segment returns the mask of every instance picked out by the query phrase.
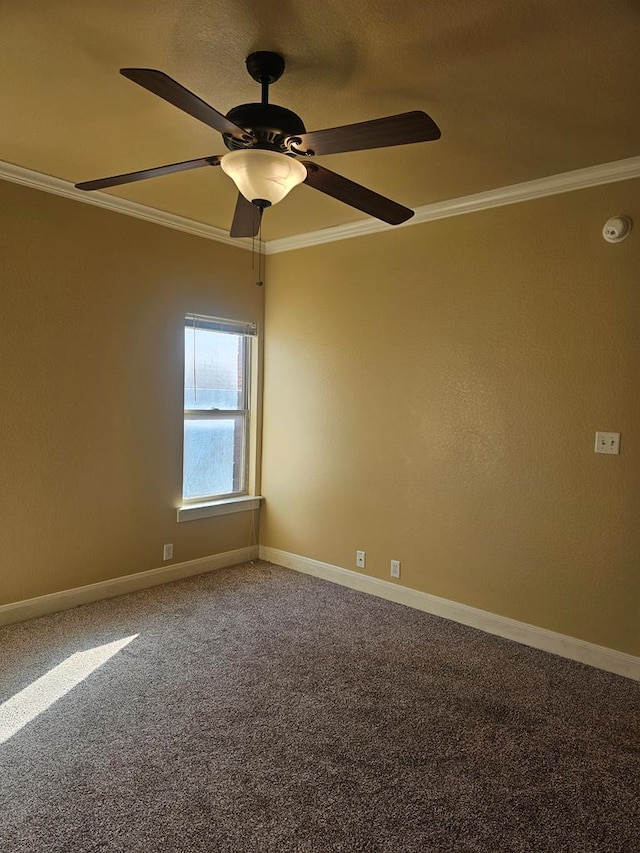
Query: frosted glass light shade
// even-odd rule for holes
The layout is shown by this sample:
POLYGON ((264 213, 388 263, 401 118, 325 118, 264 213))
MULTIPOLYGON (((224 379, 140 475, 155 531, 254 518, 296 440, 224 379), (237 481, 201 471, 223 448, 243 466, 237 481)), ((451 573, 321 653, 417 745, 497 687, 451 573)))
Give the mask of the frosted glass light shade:
POLYGON ((230 176, 243 196, 251 202, 262 200, 274 205, 280 201, 296 186, 305 180, 307 172, 303 164, 289 156, 276 152, 258 149, 235 150, 224 155, 220 162, 222 170, 230 176))

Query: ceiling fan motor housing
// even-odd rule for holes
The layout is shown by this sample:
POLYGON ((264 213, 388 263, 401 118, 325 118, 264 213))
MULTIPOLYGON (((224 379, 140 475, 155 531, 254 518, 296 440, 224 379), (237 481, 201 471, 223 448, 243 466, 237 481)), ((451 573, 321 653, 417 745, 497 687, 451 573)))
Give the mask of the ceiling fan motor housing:
POLYGON ((256 142, 246 142, 239 138, 224 134, 223 139, 227 148, 234 150, 249 148, 257 148, 284 153, 290 153, 288 148, 284 143, 288 137, 306 133, 306 128, 300 117, 292 111, 274 104, 250 103, 234 107, 227 113, 226 118, 243 128, 255 137, 256 142))

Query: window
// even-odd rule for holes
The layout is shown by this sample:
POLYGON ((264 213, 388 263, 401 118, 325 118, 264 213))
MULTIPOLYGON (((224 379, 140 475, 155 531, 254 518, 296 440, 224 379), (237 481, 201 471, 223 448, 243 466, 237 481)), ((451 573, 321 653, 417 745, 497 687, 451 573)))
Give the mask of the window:
POLYGON ((249 422, 251 342, 256 333, 256 325, 188 314, 185 319, 184 439, 183 470, 183 502, 204 501, 244 495, 248 492, 249 422))

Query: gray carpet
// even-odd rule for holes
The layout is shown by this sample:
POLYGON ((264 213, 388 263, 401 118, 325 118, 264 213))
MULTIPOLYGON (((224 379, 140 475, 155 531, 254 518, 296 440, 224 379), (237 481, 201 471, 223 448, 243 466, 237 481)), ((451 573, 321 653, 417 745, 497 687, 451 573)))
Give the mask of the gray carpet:
POLYGON ((136 638, 0 746, 0 850, 4 853, 49 853, 53 851, 216 851, 234 853, 319 853, 342 851, 494 853, 632 853, 639 850, 639 684, 266 563, 253 563, 0 629, 0 704, 76 652, 137 634, 136 638))

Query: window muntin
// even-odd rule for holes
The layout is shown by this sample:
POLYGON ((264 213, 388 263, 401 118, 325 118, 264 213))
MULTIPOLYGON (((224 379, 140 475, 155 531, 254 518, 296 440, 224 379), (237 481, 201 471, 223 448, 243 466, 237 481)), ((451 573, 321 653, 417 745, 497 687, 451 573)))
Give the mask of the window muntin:
POLYGON ((251 338, 256 332, 255 325, 188 314, 185 320, 184 428, 183 459, 183 498, 184 502, 212 500, 247 494, 249 422, 249 375, 251 338))

